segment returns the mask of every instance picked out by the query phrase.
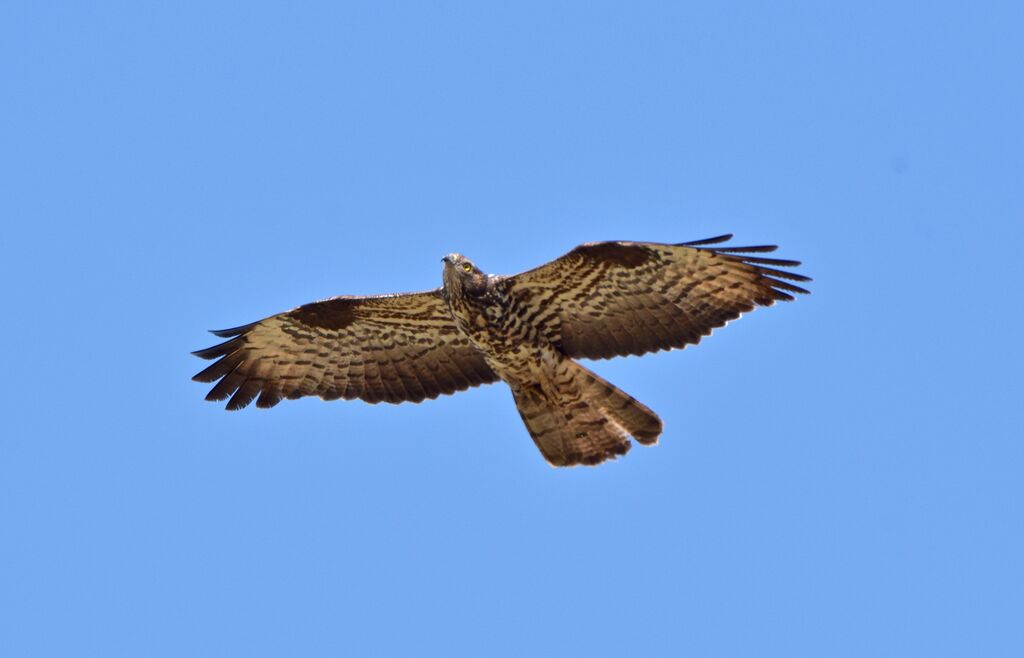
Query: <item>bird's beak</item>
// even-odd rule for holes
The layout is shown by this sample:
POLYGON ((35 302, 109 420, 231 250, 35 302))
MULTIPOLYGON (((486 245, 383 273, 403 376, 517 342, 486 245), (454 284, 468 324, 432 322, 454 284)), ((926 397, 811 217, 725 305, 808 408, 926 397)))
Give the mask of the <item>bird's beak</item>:
POLYGON ((442 257, 441 261, 447 264, 448 264, 451 262, 449 256, 445 256, 443 257, 442 257))

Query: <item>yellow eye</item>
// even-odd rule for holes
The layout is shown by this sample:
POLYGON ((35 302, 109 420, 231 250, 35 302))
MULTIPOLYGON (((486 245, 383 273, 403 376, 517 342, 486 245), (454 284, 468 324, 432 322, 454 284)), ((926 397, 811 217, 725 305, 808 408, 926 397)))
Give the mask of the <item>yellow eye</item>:
POLYGON ((467 262, 466 262, 462 264, 462 268, 466 273, 471 272, 473 268, 471 264, 467 262))

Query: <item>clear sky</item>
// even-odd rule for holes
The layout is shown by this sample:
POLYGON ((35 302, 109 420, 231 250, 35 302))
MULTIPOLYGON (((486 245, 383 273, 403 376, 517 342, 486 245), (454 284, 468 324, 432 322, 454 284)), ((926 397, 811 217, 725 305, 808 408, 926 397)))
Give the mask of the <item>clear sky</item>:
POLYGON ((397 3, 55 3, 0 3, 0 198, 4 365, 0 386, 0 654, 7 656, 1024 656, 1024 566, 1020 246, 1024 240, 1024 10, 1020 3, 397 3), (596 469, 552 470, 534 447, 503 384, 422 404, 394 406, 310 399, 228 414, 188 378, 204 365, 188 353, 217 341, 204 330, 234 326, 329 295, 428 289, 440 285, 441 255, 459 250, 495 274, 526 270, 589 240, 618 239, 679 242, 728 232, 747 244, 776 243, 814 279, 812 296, 751 314, 689 350, 589 364, 663 416, 662 443, 596 469))

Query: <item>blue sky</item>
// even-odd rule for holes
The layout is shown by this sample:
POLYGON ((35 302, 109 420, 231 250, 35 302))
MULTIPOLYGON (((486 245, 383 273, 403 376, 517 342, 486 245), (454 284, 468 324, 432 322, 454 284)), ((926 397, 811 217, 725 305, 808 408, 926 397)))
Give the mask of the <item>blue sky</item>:
POLYGON ((5 360, 0 386, 0 654, 11 656, 663 655, 724 656, 1015 656, 1024 653, 1020 303, 1024 152, 1024 11, 1019 3, 279 3, 6 3, 0 6, 0 200, 5 360), (596 469, 552 470, 531 444, 505 386, 491 386, 417 406, 304 400, 230 414, 202 400, 207 388, 188 380, 203 364, 187 354, 216 340, 204 330, 240 324, 325 296, 425 289, 440 285, 440 256, 459 250, 495 274, 526 270, 588 240, 621 239, 679 242, 728 232, 744 243, 779 243, 781 257, 803 259, 814 295, 748 315, 693 349, 589 365, 661 414, 667 428, 660 445, 596 469))

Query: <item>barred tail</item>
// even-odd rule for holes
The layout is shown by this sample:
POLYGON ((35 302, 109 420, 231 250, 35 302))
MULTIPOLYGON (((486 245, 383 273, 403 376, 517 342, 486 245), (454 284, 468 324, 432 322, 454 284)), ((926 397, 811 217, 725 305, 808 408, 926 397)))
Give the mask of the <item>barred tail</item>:
POLYGON ((521 382, 512 387, 517 407, 528 430, 547 461, 555 466, 594 465, 626 453, 631 447, 630 434, 641 444, 654 445, 662 430, 662 422, 651 410, 621 390, 579 364, 567 359, 557 366, 554 371, 534 382, 521 382))

